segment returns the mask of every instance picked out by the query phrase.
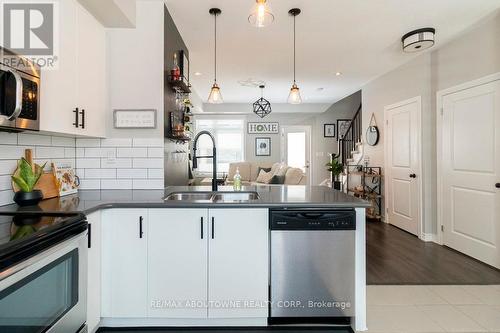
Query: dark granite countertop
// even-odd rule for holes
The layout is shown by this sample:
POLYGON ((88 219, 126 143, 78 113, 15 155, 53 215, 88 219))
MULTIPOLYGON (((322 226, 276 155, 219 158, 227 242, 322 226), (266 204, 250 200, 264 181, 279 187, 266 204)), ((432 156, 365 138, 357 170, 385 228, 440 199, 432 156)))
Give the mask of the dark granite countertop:
MULTIPOLYGON (((164 197, 171 193, 180 192, 202 192, 211 191, 211 187, 194 187, 172 186, 162 190, 82 190, 77 194, 42 201, 38 206, 21 208, 16 205, 0 206, 0 212, 32 211, 66 213, 82 212, 88 214, 102 209, 115 208, 209 208, 221 208, 264 207, 272 208, 281 207, 339 208, 370 207, 370 203, 326 187, 316 186, 251 186, 243 187, 242 191, 254 191, 259 193, 259 199, 245 202, 202 202, 180 201, 164 201, 164 197)), ((233 191, 232 187, 221 186, 218 191, 233 191)))

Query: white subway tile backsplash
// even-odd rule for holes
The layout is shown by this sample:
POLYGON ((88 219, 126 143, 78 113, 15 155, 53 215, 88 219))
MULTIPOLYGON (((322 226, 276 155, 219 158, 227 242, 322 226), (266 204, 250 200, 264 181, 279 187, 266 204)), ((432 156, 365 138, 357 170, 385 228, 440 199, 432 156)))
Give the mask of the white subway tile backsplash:
POLYGON ((162 158, 134 158, 133 161, 133 167, 136 168, 162 168, 164 163, 162 158))
POLYGON ((3 191, 0 191, 0 206, 11 204, 13 203, 13 196, 14 194, 12 190, 7 190, 3 191))
POLYGON ((162 147, 158 148, 148 148, 148 157, 151 158, 163 158, 164 156, 164 148, 162 147))
POLYGON ((123 179, 147 179, 148 177, 148 170, 146 169, 117 169, 117 171, 116 178, 123 179))
POLYGON ((132 168, 132 159, 117 159, 119 158, 113 159, 107 159, 103 158, 102 160, 101 158, 101 168, 132 168))
POLYGON ((2 132, 0 132, 0 144, 3 145, 17 145, 18 141, 18 134, 14 133, 2 132))
POLYGON ((25 145, 46 146, 51 146, 51 142, 52 142, 51 136, 42 135, 36 134, 31 134, 19 133, 18 136, 18 144, 21 145, 25 145))
POLYGON ((76 156, 76 152, 75 148, 66 148, 64 149, 65 153, 65 158, 73 158, 73 160, 76 156))
POLYGON ((65 156, 65 148, 61 147, 37 147, 35 153, 35 158, 39 159, 52 158, 64 158, 65 156))
POLYGON ((101 189, 101 180, 95 179, 97 180, 89 179, 81 179, 80 182, 80 186, 79 188, 83 190, 88 189, 101 189))
POLYGON ((76 157, 79 158, 85 157, 85 148, 76 148, 76 157))
POLYGON ((3 175, 5 176, 0 176, 0 191, 7 190, 12 188, 12 183, 11 176, 9 175, 3 175))
POLYGON ((100 139, 95 139, 81 138, 77 138, 76 141, 76 147, 100 147, 100 139))
POLYGON ((84 148, 85 150, 85 158, 104 158, 104 157, 108 158, 112 158, 116 157, 116 148, 84 148))
POLYGON ((77 158, 76 163, 76 168, 100 168, 101 166, 101 160, 97 158, 89 159, 83 159, 77 158))
MULTIPOLYGON (((15 170, 17 166, 18 161, 16 160, 0 160, 0 175, 11 175, 15 170)), ((2 151, 2 148, 0 148, 0 151, 2 151)))
POLYGON ((132 157, 139 158, 144 157, 148 157, 148 149, 146 148, 117 148, 117 157, 128 158, 132 157))
POLYGON ((111 139, 102 139, 101 142, 101 147, 132 147, 132 139, 128 138, 113 138, 111 139))
POLYGON ((164 187, 164 181, 162 180, 146 180, 134 179, 133 182, 133 189, 163 189, 164 187))
POLYGON ((6 146, 1 146, 0 155, 0 160, 15 160, 19 159, 24 156, 25 156, 25 150, 27 147, 20 146, 16 146, 4 145, 6 146))
POLYGON ((164 177, 164 170, 162 169, 148 169, 148 178, 151 179, 163 179, 164 177))
POLYGON ((132 180, 126 180, 124 179, 118 180, 104 179, 102 180, 101 181, 101 189, 131 189, 132 187, 132 180))
POLYGON ((74 138, 64 137, 52 136, 52 146, 72 147, 75 147, 76 143, 76 139, 74 138))
POLYGON ((164 139, 162 138, 134 138, 133 141, 133 146, 136 147, 163 147, 164 145, 164 139))
POLYGON ((80 179, 84 179, 85 177, 85 169, 80 169, 76 168, 75 171, 76 177, 77 175, 80 179))
POLYGON ((116 169, 85 169, 85 179, 115 179, 116 177, 116 169))

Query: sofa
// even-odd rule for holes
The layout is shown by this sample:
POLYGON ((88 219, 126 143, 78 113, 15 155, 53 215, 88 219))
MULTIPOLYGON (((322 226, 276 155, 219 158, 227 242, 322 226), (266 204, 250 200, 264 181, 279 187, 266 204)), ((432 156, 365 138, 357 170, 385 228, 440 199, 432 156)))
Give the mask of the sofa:
MULTIPOLYGON (((285 185, 306 185, 307 181, 306 176, 301 169, 289 167, 281 163, 266 163, 239 162, 237 163, 230 163, 226 185, 232 185, 236 170, 239 170, 242 181, 242 185, 278 185, 276 184, 285 185), (279 182, 265 182, 259 181, 259 174, 262 169, 267 173, 267 177, 260 177, 262 178, 271 179, 273 175, 282 176, 279 182)), ((277 178, 273 178, 274 181, 277 178)))

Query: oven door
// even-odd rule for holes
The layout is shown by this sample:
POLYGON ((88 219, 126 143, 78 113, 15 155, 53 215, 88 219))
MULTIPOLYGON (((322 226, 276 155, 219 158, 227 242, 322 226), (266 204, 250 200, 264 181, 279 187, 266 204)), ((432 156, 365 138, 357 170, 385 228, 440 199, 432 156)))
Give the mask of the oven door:
POLYGON ((0 332, 5 333, 39 333, 43 332, 58 333, 70 333, 79 332, 85 327, 86 315, 86 285, 87 251, 85 234, 82 234, 55 246, 44 252, 0 273, 0 332))
POLYGON ((21 114, 22 108, 22 103, 23 81, 21 75, 15 70, 9 67, 0 64, 0 126, 14 128, 16 125, 16 118, 21 114))

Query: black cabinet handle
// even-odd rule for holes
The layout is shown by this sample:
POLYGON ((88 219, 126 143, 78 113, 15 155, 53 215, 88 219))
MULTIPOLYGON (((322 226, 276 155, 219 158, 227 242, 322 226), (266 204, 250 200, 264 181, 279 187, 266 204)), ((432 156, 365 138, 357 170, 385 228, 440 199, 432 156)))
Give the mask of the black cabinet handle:
POLYGON ((142 238, 143 238, 143 218, 144 217, 140 216, 139 221, 139 237, 142 238))
POLYGON ((500 188, 500 183, 496 183, 495 186, 496 188, 500 188))
POLYGON ((82 109, 80 113, 81 115, 81 121, 82 119, 80 127, 83 129, 85 128, 85 109, 82 109))
POLYGON ((416 178, 417 177, 416 174, 412 173, 414 174, 410 174, 409 177, 412 178, 416 178))
POLYGON ((73 124, 77 129, 79 126, 79 109, 77 108, 76 107, 73 111, 73 112, 75 115, 75 122, 73 124))
POLYGON ((210 222, 212 222, 211 237, 213 240, 215 237, 215 219, 216 218, 212 217, 212 221, 210 222))
POLYGON ((88 226, 88 248, 90 249, 92 244, 91 241, 91 236, 92 224, 89 223, 88 226))
POLYGON ((204 239, 204 228, 203 224, 204 220, 202 216, 201 219, 200 223, 201 229, 201 239, 204 239))

